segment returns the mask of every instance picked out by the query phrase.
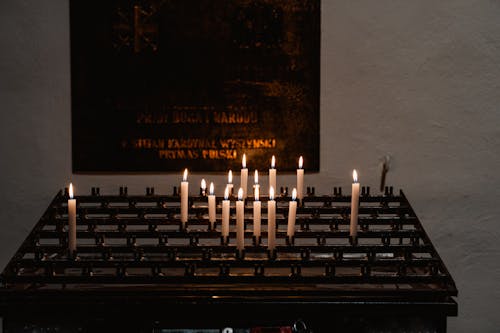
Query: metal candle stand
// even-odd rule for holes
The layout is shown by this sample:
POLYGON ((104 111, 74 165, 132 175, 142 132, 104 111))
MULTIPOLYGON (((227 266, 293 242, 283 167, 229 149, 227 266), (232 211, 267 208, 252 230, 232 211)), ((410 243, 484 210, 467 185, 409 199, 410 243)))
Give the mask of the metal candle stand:
MULTIPOLYGON (((233 282, 244 283, 263 283, 286 282, 305 283, 349 284, 386 283, 420 285, 432 285, 432 292, 439 291, 451 296, 456 295, 456 289, 452 279, 403 193, 395 197, 391 187, 387 187, 384 196, 371 196, 368 188, 362 187, 359 222, 360 228, 357 238, 349 237, 349 196, 342 196, 342 188, 334 188, 332 196, 314 196, 314 188, 309 188, 297 211, 297 231, 291 240, 286 234, 288 196, 284 194, 277 198, 277 251, 269 252, 265 244, 267 231, 257 240, 252 233, 252 198, 248 198, 245 208, 245 253, 241 257, 232 242, 235 238, 236 231, 231 231, 227 242, 220 235, 220 220, 215 223, 216 230, 211 230, 207 215, 206 196, 190 197, 190 217, 185 230, 177 217, 179 210, 177 188, 172 195, 154 195, 154 188, 147 188, 146 196, 128 195, 127 187, 120 187, 120 196, 100 195, 100 188, 92 188, 92 196, 76 196, 78 204, 78 245, 75 257, 69 257, 67 249, 67 193, 59 193, 4 271, 1 279, 5 285, 25 283, 61 284, 74 283, 208 283, 212 284, 233 282), (271 274, 244 272, 235 272, 260 266, 271 274), (202 272, 209 268, 220 268, 219 273, 202 272), (186 273, 180 277, 177 270, 183 267, 186 273), (80 270, 82 274, 75 274, 75 270, 80 270)), ((386 292, 397 293, 401 290, 396 288, 386 292)), ((265 215, 261 225, 268 225, 265 215)), ((218 197, 217 204, 223 199, 218 197)))
MULTIPOLYGON (((276 226, 277 249, 271 252, 266 248, 267 233, 263 231, 260 238, 253 236, 252 197, 247 198, 245 206, 245 249, 240 254, 235 247, 235 219, 231 219, 229 242, 225 242, 220 235, 220 218, 215 224, 215 230, 210 229, 206 196, 189 197, 189 219, 184 230, 179 218, 180 210, 178 191, 175 187, 172 195, 155 194, 154 188, 147 188, 145 196, 129 195, 127 188, 122 186, 118 195, 101 195, 99 188, 93 187, 89 196, 77 196, 77 252, 70 256, 67 247, 67 192, 59 192, 2 273, 2 296, 17 290, 57 290, 61 293, 77 286, 132 286, 162 291, 162 295, 180 297, 186 294, 193 296, 242 297, 251 295, 267 299, 294 299, 299 302, 315 297, 332 300, 344 297, 363 299, 377 297, 405 300, 438 300, 448 306, 448 315, 456 310, 456 303, 450 298, 457 295, 455 284, 403 192, 394 195, 392 187, 386 187, 383 195, 371 196, 369 187, 362 187, 359 212, 359 231, 356 239, 349 236, 350 196, 342 195, 342 188, 334 187, 332 195, 316 196, 314 187, 307 187, 307 194, 298 206, 295 235, 290 238, 286 234, 289 195, 285 188, 277 199, 276 226)), ((222 197, 217 197, 217 216, 220 216, 222 197)), ((267 219, 263 214, 262 225, 266 231, 267 219)), ((231 216, 235 216, 235 207, 231 206, 231 216)), ((262 197, 264 205, 268 198, 262 197)))

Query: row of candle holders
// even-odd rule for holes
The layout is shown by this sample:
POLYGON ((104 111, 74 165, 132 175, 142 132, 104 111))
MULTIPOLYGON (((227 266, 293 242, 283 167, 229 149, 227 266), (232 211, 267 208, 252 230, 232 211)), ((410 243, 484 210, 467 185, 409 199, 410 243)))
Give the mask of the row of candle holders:
MULTIPOLYGON (((280 191, 278 197, 290 197, 289 187, 280 187, 280 191)), ((385 196, 394 196, 394 190, 393 186, 386 186, 382 194, 385 196)), ((362 186, 360 196, 370 196, 371 194, 370 186, 362 186)), ((120 186, 118 194, 120 196, 128 196, 128 186, 120 186)), ((332 191, 333 196, 343 196, 342 187, 334 187, 332 191)), ((155 187, 146 187, 145 196, 155 196, 155 187)), ((315 187, 308 186, 306 189, 306 196, 315 196, 315 187)), ((91 187, 91 196, 97 196, 101 195, 100 191, 100 187, 91 187)), ((179 191, 177 186, 174 186, 172 192, 171 196, 179 196, 179 191)), ((205 191, 200 187, 199 196, 202 197, 207 197, 206 189, 205 191)), ((64 194, 67 198, 69 195, 69 190, 67 186, 64 190, 64 194)), ((234 193, 231 193, 232 198, 235 199, 234 193)), ((245 198, 251 201, 252 197, 245 198)))

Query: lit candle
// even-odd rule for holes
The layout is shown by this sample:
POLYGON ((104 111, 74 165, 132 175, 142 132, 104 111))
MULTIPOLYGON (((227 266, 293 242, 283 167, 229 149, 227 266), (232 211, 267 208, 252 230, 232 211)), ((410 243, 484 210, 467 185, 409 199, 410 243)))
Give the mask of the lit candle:
POLYGON ((211 228, 211 230, 214 230, 214 224, 216 221, 216 197, 214 193, 214 185, 212 181, 210 184, 208 199, 208 200, 209 220, 211 228))
POLYGON ((259 199, 259 187, 255 187, 254 193, 255 199, 253 203, 253 220, 254 222, 253 233, 256 238, 256 244, 258 244, 259 239, 261 236, 261 202, 259 199))
MULTIPOLYGON (((254 175, 254 189, 258 189, 260 190, 259 180, 258 171, 259 170, 255 170, 254 175)), ((255 194, 255 191, 254 192, 255 194)))
POLYGON ((295 230, 296 217, 297 203, 296 199, 297 197, 297 190, 295 187, 292 192, 292 201, 289 202, 288 227, 287 225, 287 236, 291 238, 292 237, 294 236, 295 230))
POLYGON ((276 244, 276 208, 276 202, 274 199, 274 188, 270 187, 269 191, 268 210, 268 250, 273 251, 274 251, 276 244))
POLYGON ((224 240, 225 244, 229 235, 229 225, 230 211, 229 190, 229 186, 226 186, 226 188, 224 194, 224 199, 222 202, 222 227, 221 234, 224 240))
POLYGON ((229 188, 229 196, 231 196, 233 192, 233 182, 232 184, 233 179, 232 170, 229 170, 228 175, 228 179, 227 188, 229 188))
POLYGON ((244 192, 242 187, 238 191, 238 200, 236 203, 236 232, 237 248, 240 254, 244 249, 244 207, 243 194, 244 192))
POLYGON ((357 171, 353 169, 353 179, 352 190, 351 205, 350 228, 350 236, 352 236, 354 240, 355 239, 357 235, 358 216, 359 200, 360 185, 358 182, 358 178, 357 171))
POLYGON ((275 161, 275 157, 273 154, 271 161, 271 167, 269 170, 269 185, 270 189, 272 187, 275 191, 276 189, 276 174, 275 161))
POLYGON ((181 217, 182 229, 185 229, 185 224, 187 223, 188 219, 188 204, 189 188, 187 178, 188 173, 188 169, 185 169, 183 176, 183 179, 181 183, 181 217))
POLYGON ((247 192, 248 174, 248 170, 246 166, 246 154, 243 154, 242 161, 241 177, 240 184, 240 188, 244 189, 243 190, 243 197, 244 199, 247 198, 247 192))
POLYGON ((205 179, 203 179, 201 180, 200 191, 200 195, 202 196, 206 196, 206 187, 207 187, 205 179))
POLYGON ((69 243, 68 241, 69 249, 69 253, 72 255, 76 250, 76 199, 74 199, 73 186, 71 182, 69 188, 68 212, 68 233, 69 243))
POLYGON ((303 158, 304 157, 300 156, 298 164, 297 175, 297 198, 300 200, 304 199, 303 198, 304 178, 303 159, 303 158))

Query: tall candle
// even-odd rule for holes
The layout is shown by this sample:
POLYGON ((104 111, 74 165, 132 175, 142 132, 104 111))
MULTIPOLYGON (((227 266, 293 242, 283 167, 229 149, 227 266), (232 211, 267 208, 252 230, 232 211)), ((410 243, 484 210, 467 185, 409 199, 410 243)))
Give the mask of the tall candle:
POLYGON ((357 171, 353 169, 353 179, 352 190, 351 205, 350 228, 350 234, 354 239, 357 235, 358 215, 359 203, 359 199, 360 185, 358 182, 358 178, 357 171))
POLYGON ((188 219, 188 205, 189 187, 187 179, 188 171, 186 168, 183 175, 183 179, 181 183, 181 218, 182 228, 185 229, 185 224, 187 223, 188 219))
POLYGON ((205 179, 203 179, 201 180, 200 191, 200 195, 202 196, 206 196, 206 189, 207 187, 205 179))
POLYGON ((224 199, 222 202, 222 227, 221 234, 224 239, 225 243, 226 242, 229 235, 229 227, 230 209, 229 192, 229 188, 227 185, 224 194, 224 199))
POLYGON ((269 191, 268 210, 268 250, 273 251, 275 251, 274 250, 276 246, 276 202, 274 199, 274 188, 270 187, 269 191))
POLYGON ((297 197, 297 190, 295 187, 292 192, 292 201, 289 202, 289 210, 288 219, 287 232, 287 236, 292 237, 294 236, 295 230, 296 217, 297 203, 296 199, 297 197))
POLYGON ((243 197, 244 199, 247 198, 247 192, 248 174, 248 170, 246 166, 246 154, 243 154, 242 161, 241 177, 240 184, 240 188, 244 189, 243 190, 243 197))
POLYGON ((74 199, 73 186, 71 182, 69 188, 68 212, 68 235, 69 243, 68 241, 70 255, 76 251, 76 199, 74 199))
POLYGON ((253 220, 254 224, 253 229, 253 233, 256 238, 257 243, 258 245, 258 239, 260 238, 261 234, 261 202, 259 199, 259 187, 254 188, 254 196, 255 196, 253 204, 253 220))
POLYGON ((237 248, 241 255, 241 251, 244 250, 244 206, 243 195, 244 191, 241 187, 238 191, 238 200, 236 203, 236 232, 237 248))
POLYGON ((275 157, 273 154, 271 161, 271 167, 269 170, 269 185, 270 189, 272 187, 275 191, 276 189, 276 170, 275 166, 276 160, 275 162, 275 157))
POLYGON ((229 190, 229 196, 231 196, 233 192, 233 177, 232 170, 229 170, 228 175, 228 180, 227 187, 229 190))
POLYGON ((209 222, 212 230, 214 229, 214 224, 216 221, 216 197, 214 193, 214 185, 212 181, 210 184, 208 199, 208 200, 209 222))
POLYGON ((303 198, 304 184, 304 175, 303 162, 303 158, 304 157, 300 156, 298 165, 297 174, 297 198, 300 200, 304 199, 303 198))

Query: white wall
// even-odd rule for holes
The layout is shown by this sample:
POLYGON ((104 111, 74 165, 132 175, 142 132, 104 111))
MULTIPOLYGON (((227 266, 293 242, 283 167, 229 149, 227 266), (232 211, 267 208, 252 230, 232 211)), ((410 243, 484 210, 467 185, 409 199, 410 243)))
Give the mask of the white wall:
MULTIPOLYGON (((498 332, 500 325, 498 310, 500 298, 500 229, 498 225, 500 213, 500 153, 500 2, 492 0, 323 0, 322 31, 321 172, 317 177, 309 177, 309 184, 317 186, 317 193, 327 193, 333 186, 349 184, 350 169, 358 167, 362 183, 376 187, 378 160, 382 155, 392 154, 394 162, 387 179, 394 185, 404 189, 455 279, 459 289, 459 318, 449 320, 450 332, 498 332)), ((99 184, 102 192, 116 191, 119 185, 127 184, 131 192, 143 192, 146 186, 153 186, 162 193, 179 181, 179 176, 84 176, 71 174, 70 115, 69 33, 68 5, 66 0, 37 1, 1 0, 0 7, 0 203, 0 266, 4 266, 42 213, 55 193, 71 179, 82 191, 99 184)))

